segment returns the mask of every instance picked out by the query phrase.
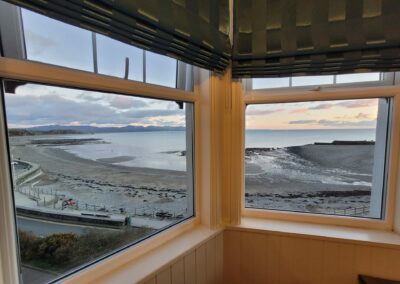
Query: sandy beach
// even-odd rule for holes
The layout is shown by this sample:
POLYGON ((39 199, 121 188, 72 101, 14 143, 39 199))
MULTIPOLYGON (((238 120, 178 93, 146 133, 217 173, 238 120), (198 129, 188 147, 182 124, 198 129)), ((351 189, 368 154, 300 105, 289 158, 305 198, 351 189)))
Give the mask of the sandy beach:
POLYGON ((341 214, 336 212, 346 209, 349 213, 356 208, 368 208, 370 199, 371 189, 374 145, 306 145, 293 147, 270 149, 246 149, 246 206, 253 208, 264 208, 280 210, 301 211, 317 213, 341 214))
POLYGON ((125 156, 99 160, 95 161, 81 158, 57 147, 31 144, 31 137, 12 137, 10 142, 13 159, 19 159, 39 164, 43 173, 34 187, 46 190, 51 189, 67 197, 78 201, 80 205, 86 204, 98 206, 110 210, 118 211, 122 208, 127 212, 133 214, 149 214, 155 211, 165 211, 173 214, 186 213, 186 173, 180 171, 162 170, 147 168, 137 168, 118 165, 114 163, 133 158, 125 156))
MULTIPOLYGON (((374 145, 309 145, 281 148, 246 148, 245 180, 246 184, 245 198, 246 207, 334 214, 341 214, 339 210, 354 210, 361 207, 365 212, 369 207, 371 189, 374 145)), ((83 159, 62 149, 62 145, 45 143, 32 143, 32 137, 11 137, 13 159, 28 161, 40 165, 43 173, 35 184, 36 188, 55 191, 59 194, 77 201, 82 209, 101 207, 107 212, 125 212, 131 215, 142 215, 153 218, 156 212, 166 212, 172 215, 186 216, 187 200, 187 178, 185 172, 179 171, 124 166, 117 164, 135 158, 131 156, 118 156, 95 160, 83 159)), ((74 139, 73 143, 101 143, 101 141, 78 141, 74 139)), ((168 155, 178 155, 175 151, 168 155)), ((64 143, 72 143, 63 139, 64 143)))

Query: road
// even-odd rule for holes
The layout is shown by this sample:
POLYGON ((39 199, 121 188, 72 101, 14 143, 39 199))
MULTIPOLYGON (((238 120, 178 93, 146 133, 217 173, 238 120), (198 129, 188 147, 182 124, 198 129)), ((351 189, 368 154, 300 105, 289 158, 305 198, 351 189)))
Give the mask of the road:
POLYGON ((79 235, 85 233, 89 229, 93 230, 97 230, 103 232, 106 230, 116 231, 116 229, 103 228, 79 225, 64 223, 49 221, 38 219, 29 218, 20 216, 17 216, 17 220, 18 228, 21 230, 34 233, 35 235, 44 237, 52 234, 61 233, 73 233, 79 235))

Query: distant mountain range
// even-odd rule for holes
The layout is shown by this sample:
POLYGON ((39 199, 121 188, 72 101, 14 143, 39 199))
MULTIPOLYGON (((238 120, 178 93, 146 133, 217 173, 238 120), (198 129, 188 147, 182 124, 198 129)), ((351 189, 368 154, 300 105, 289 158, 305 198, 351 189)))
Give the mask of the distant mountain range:
POLYGON ((83 126, 74 126, 52 125, 48 125, 46 126, 42 126, 26 128, 11 129, 9 130, 10 136, 40 135, 47 134, 76 134, 99 133, 110 133, 133 132, 143 132, 166 131, 184 131, 186 127, 179 127, 157 126, 135 126, 113 127, 105 127, 83 126))

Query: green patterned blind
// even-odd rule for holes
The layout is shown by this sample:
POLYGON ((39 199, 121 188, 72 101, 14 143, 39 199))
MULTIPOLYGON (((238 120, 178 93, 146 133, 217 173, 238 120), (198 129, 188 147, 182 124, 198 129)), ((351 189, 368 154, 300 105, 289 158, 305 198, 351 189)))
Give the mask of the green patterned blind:
POLYGON ((225 70, 230 61, 231 48, 228 35, 229 29, 229 0, 96 0, 50 0, 46 1, 40 0, 5 0, 8 2, 82 28, 106 35, 119 41, 158 53, 170 56, 190 64, 211 70, 221 72, 225 70))
POLYGON ((400 69, 400 0, 235 0, 233 63, 232 62, 233 77, 267 77, 334 74, 375 71, 395 71, 400 69))

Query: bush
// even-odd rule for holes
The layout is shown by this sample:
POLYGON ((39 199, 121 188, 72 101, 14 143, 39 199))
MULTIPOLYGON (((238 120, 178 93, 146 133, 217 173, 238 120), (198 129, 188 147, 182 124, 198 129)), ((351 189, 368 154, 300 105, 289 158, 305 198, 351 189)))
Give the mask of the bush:
POLYGON ((41 241, 38 247, 38 257, 45 260, 53 265, 57 265, 65 263, 69 263, 73 257, 74 253, 78 240, 75 234, 67 233, 63 234, 57 234, 51 235, 41 240, 41 241))
POLYGON ((36 236, 29 232, 19 231, 19 236, 20 250, 22 262, 45 269, 65 271, 75 266, 80 265, 119 248, 148 234, 151 230, 142 228, 143 229, 128 229, 121 231, 106 231, 102 232, 98 230, 90 231, 82 235, 77 235, 70 233, 65 233, 55 234, 42 238, 36 236))
POLYGON ((22 261, 29 261, 37 257, 38 253, 38 249, 37 251, 39 239, 37 237, 30 233, 22 231, 19 231, 20 255, 21 254, 22 261))

